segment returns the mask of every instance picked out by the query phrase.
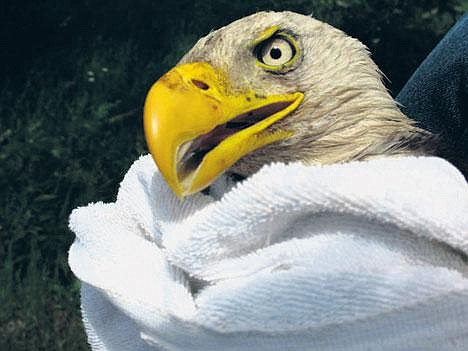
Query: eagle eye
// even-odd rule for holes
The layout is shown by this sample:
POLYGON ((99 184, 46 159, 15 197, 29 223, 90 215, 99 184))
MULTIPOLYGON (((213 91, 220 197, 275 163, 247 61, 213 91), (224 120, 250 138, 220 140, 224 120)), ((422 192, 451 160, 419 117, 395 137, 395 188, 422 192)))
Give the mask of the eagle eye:
POLYGON ((293 64, 296 60, 298 56, 298 48, 296 43, 292 37, 282 33, 277 33, 260 43, 254 48, 254 52, 257 59, 258 64, 262 67, 269 70, 281 70, 293 64))

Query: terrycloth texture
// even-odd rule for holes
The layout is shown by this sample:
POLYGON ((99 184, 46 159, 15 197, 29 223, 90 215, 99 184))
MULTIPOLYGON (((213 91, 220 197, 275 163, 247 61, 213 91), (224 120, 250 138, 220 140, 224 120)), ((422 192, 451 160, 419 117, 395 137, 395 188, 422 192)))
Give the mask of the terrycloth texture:
POLYGON ((392 158, 319 167, 276 164, 267 167, 234 188, 226 177, 213 186, 213 196, 198 194, 181 201, 174 197, 148 155, 134 163, 122 182, 115 204, 97 203, 74 210, 70 219, 70 227, 78 236, 70 249, 69 264, 82 283, 83 318, 93 350, 301 350, 468 350, 468 247, 468 186, 462 175, 446 161, 436 158, 392 158))
POLYGON ((441 136, 453 155, 465 158, 468 153, 468 14, 464 15, 458 22, 445 36, 415 72, 399 94, 396 99, 402 106, 402 111, 411 118, 419 122, 421 127, 441 136))

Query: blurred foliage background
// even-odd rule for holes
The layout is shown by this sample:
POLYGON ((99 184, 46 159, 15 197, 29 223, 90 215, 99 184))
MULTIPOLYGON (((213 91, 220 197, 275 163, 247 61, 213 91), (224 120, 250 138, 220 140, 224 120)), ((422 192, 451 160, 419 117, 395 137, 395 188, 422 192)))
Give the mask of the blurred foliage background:
POLYGON ((152 82, 176 63, 183 53, 194 44, 199 37, 236 19, 260 10, 293 10, 326 21, 364 42, 370 48, 374 59, 388 78, 387 84, 393 95, 397 93, 418 65, 468 7, 468 0, 437 1, 433 0, 273 0, 243 1, 215 0, 210 1, 128 0, 27 0, 23 1, 3 0, 0 15, 0 309, 0 350, 87 350, 79 309, 79 285, 67 266, 67 251, 74 237, 67 227, 68 215, 74 207, 94 201, 113 201, 120 181, 133 160, 146 151, 142 133, 141 112, 145 95, 152 82))

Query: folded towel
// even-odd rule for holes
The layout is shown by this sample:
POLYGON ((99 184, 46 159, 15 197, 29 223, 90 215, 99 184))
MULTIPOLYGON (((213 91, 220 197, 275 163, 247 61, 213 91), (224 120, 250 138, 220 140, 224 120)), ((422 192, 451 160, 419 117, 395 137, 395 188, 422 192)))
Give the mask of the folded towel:
POLYGON ((96 203, 74 210, 70 218, 70 227, 77 235, 69 254, 69 266, 82 282, 82 311, 89 342, 94 350, 426 350, 468 350, 468 186, 462 175, 446 161, 432 157, 412 157, 392 158, 325 166, 307 166, 300 164, 275 164, 267 166, 240 184, 234 184, 223 176, 212 188, 211 195, 197 194, 182 200, 177 199, 161 177, 150 156, 142 156, 130 169, 121 184, 115 204, 96 203))

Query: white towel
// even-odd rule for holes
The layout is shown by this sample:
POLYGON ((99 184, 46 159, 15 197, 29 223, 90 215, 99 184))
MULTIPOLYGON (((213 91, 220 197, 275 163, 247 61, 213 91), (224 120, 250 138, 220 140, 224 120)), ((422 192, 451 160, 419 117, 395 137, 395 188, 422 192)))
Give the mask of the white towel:
POLYGON ((82 310, 89 341, 93 350, 289 350, 468 350, 468 186, 462 175, 449 162, 433 157, 413 157, 393 158, 326 166, 272 164, 236 186, 224 177, 213 186, 213 196, 196 194, 181 201, 174 196, 160 175, 150 156, 144 156, 134 163, 123 180, 115 204, 94 203, 74 210, 70 218, 70 227, 77 235, 69 254, 69 263, 74 273, 82 282, 82 310))

